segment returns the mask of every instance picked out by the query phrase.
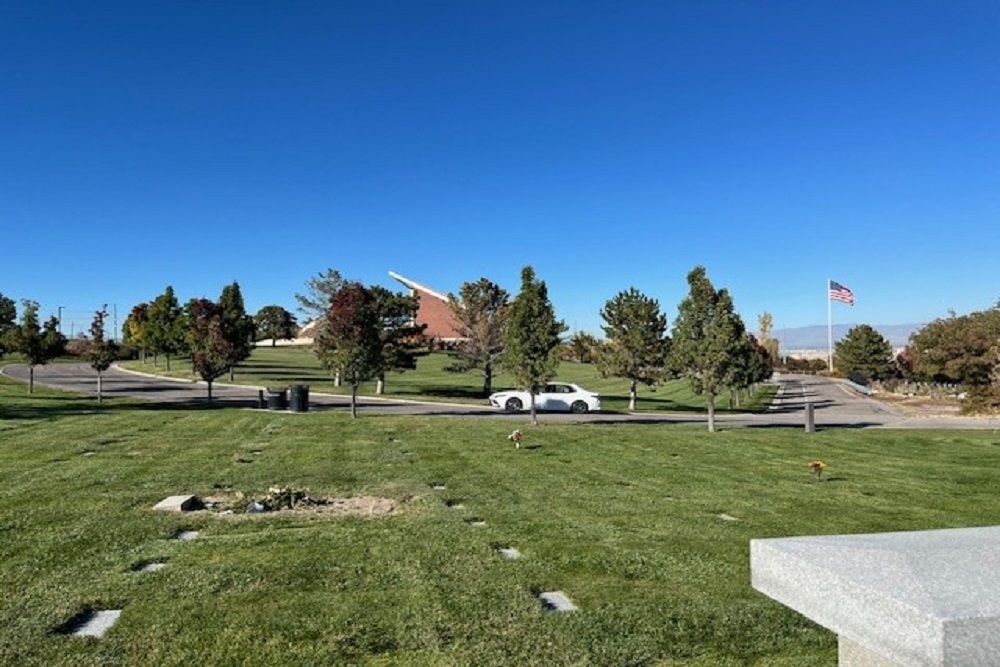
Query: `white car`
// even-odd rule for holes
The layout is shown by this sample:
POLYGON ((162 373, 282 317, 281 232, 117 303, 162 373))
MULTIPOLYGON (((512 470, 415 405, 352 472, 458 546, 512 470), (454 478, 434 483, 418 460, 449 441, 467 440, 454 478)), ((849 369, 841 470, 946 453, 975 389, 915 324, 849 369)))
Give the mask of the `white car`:
MULTIPOLYGON (((600 410, 601 405, 599 395, 586 390, 575 384, 555 382, 547 384, 542 391, 535 395, 535 409, 549 411, 568 411, 576 413, 581 413, 600 410)), ((494 407, 503 409, 509 412, 517 412, 530 409, 531 401, 530 393, 525 390, 509 390, 494 393, 489 398, 490 404, 494 407)))

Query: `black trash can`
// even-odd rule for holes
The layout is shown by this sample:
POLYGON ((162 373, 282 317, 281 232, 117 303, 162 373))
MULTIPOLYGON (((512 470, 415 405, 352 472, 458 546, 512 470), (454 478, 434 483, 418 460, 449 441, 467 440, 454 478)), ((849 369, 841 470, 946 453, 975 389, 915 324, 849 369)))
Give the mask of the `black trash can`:
POLYGON ((288 408, 288 402, 286 392, 284 389, 277 389, 267 388, 265 392, 267 409, 272 410, 283 410, 288 408))
POLYGON ((309 412, 309 387, 306 385, 289 385, 289 409, 294 412, 309 412))

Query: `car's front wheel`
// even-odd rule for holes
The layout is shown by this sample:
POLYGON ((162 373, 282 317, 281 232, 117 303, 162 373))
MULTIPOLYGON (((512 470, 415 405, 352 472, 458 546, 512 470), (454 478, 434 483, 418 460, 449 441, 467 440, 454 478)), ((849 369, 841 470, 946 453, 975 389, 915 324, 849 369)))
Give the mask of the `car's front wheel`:
POLYGON ((508 412, 520 412, 523 408, 523 404, 521 400, 517 398, 509 398, 505 404, 505 410, 508 412))
POLYGON ((588 412, 588 405, 583 401, 578 400, 573 402, 570 407, 573 413, 584 413, 588 412))

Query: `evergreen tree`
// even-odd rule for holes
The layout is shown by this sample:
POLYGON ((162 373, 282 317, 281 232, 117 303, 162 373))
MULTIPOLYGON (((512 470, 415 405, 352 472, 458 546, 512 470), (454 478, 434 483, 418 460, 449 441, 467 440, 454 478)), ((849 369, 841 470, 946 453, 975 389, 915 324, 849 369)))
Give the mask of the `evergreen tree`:
POLYGON ((503 332, 504 348, 504 367, 510 370, 520 385, 529 391, 531 396, 530 408, 532 424, 537 424, 536 394, 555 376, 559 362, 560 335, 566 330, 565 323, 556 319, 553 307, 549 300, 545 282, 536 279, 533 267, 525 266, 521 274, 522 282, 520 292, 510 304, 503 332))
POLYGON ((377 383, 376 394, 384 394, 386 372, 416 369, 416 359, 427 352, 423 334, 426 325, 416 325, 415 318, 419 303, 417 297, 392 291, 380 286, 374 286, 369 289, 376 302, 379 325, 379 335, 382 347, 382 361, 376 375, 377 383))
POLYGON ((716 400, 722 390, 732 381, 731 368, 741 356, 745 327, 734 309, 731 297, 726 289, 716 290, 710 281, 704 267, 697 266, 688 275, 689 293, 680 304, 673 330, 671 361, 674 368, 689 378, 693 391, 705 397, 708 411, 708 430, 714 433, 716 400))
POLYGON ((565 344, 563 358, 582 363, 593 363, 597 362, 603 350, 604 344, 594 336, 586 332, 581 331, 577 331, 570 337, 569 341, 565 344))
POLYGON ((377 300, 371 292, 359 283, 347 283, 334 294, 319 337, 315 341, 314 349, 324 366, 334 372, 339 372, 351 387, 351 417, 357 417, 357 398, 358 388, 362 382, 374 378, 382 367, 384 361, 380 333, 380 324, 377 300))
POLYGON ((658 301, 643 294, 634 288, 621 292, 607 302, 600 313, 605 322, 602 326, 607 341, 598 360, 598 368, 604 377, 621 377, 629 380, 629 410, 636 410, 638 382, 653 388, 665 376, 670 340, 666 333, 667 327, 667 317, 661 313, 658 301))
MULTIPOLYGON (((345 286, 346 282, 339 272, 333 269, 329 269, 306 281, 306 293, 296 293, 295 297, 299 304, 299 311, 305 316, 307 325, 312 324, 320 328, 325 322, 334 296, 341 288, 345 286)), ((314 338, 322 332, 316 330, 314 338)))
POLYGON ((834 351, 834 367, 842 374, 846 376, 860 375, 864 380, 883 380, 894 376, 895 368, 892 346, 879 332, 869 325, 863 324, 851 328, 843 338, 836 343, 834 351))
POLYGON ((39 325, 37 302, 22 299, 22 316, 20 324, 9 331, 8 340, 11 350, 20 354, 25 363, 29 366, 29 393, 33 393, 34 367, 47 363, 62 354, 65 348, 66 338, 58 331, 58 319, 52 316, 43 326, 39 325))
POLYGON ((86 355, 91 367, 98 373, 97 397, 100 404, 103 400, 103 374, 118 357, 119 347, 115 340, 106 338, 105 329, 105 322, 108 314, 106 304, 96 312, 90 328, 90 337, 86 355))
POLYGON ((509 294, 502 288, 484 277, 473 283, 467 282, 462 285, 457 296, 449 294, 448 298, 449 308, 459 324, 458 329, 461 337, 451 355, 454 363, 447 369, 458 372, 478 370, 483 374, 483 395, 487 398, 492 392, 492 384, 502 359, 504 348, 503 329, 509 303, 509 294))
POLYGON ((230 382, 234 379, 234 371, 237 364, 249 358, 253 349, 255 329, 253 318, 246 313, 244 302, 238 282, 234 282, 223 288, 218 304, 220 308, 222 332, 229 343, 230 348, 229 367, 230 382))
POLYGON ((186 306, 186 343, 191 355, 193 370, 207 383, 209 403, 213 400, 212 389, 214 380, 221 376, 230 368, 233 355, 233 345, 225 329, 223 311, 221 306, 207 299, 191 299, 186 306))
POLYGON ((281 306, 275 305, 269 305, 260 309, 254 318, 256 329, 256 341, 271 339, 271 347, 275 347, 277 340, 291 340, 296 338, 298 326, 295 316, 281 306))

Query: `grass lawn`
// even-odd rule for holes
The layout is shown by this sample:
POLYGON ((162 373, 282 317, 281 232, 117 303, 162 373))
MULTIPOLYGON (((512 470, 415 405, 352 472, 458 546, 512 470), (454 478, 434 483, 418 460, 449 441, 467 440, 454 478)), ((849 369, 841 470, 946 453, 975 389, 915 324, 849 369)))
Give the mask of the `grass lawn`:
MULTIPOLYGON (((385 396, 394 398, 481 404, 487 403, 482 393, 483 378, 479 372, 455 373, 444 370, 453 362, 446 353, 434 353, 418 359, 417 370, 391 374, 387 377, 385 396)), ((309 384, 312 391, 347 394, 349 387, 335 387, 328 372, 322 369, 310 347, 262 347, 254 350, 252 357, 237 368, 234 382, 258 386, 286 386, 290 384, 309 384)), ((576 383, 587 389, 601 394, 603 410, 626 410, 628 403, 628 382, 619 378, 602 378, 593 364, 562 362, 556 379, 576 383)), ((668 382, 654 390, 639 385, 637 411, 681 412, 705 411, 705 400, 692 392, 687 379, 668 382)), ((151 359, 144 364, 138 361, 120 362, 121 367, 187 379, 195 377, 186 358, 172 360, 170 374, 165 369, 165 361, 162 357, 155 368, 151 359)), ((774 386, 764 385, 755 396, 735 411, 744 412, 765 410, 774 392, 774 386)), ((494 392, 514 387, 513 379, 508 372, 494 378, 494 392)), ((717 409, 721 412, 728 411, 728 394, 719 399, 717 409)), ((374 382, 362 385, 361 394, 375 394, 374 382)), ((228 382, 228 374, 218 381, 228 382)))
POLYGON ((836 642, 831 634, 754 591, 749 584, 749 539, 759 537, 979 526, 1000 523, 1000 437, 997 433, 830 430, 808 435, 797 429, 740 429, 711 434, 701 428, 657 425, 525 425, 525 442, 518 451, 506 440, 510 423, 485 419, 364 416, 354 421, 338 411, 301 414, 216 409, 182 410, 114 399, 99 407, 93 399, 38 389, 29 397, 23 385, 0 379, 0 665, 164 665, 546 665, 835 666, 836 642), (272 484, 308 488, 314 497, 380 496, 397 501, 395 514, 377 518, 271 514, 222 517, 206 512, 178 514, 151 511, 166 495, 236 493, 259 498, 272 484), (83 609, 120 609, 124 614, 104 639, 65 637, 53 631, 83 609), (536 594, 560 589, 580 608, 573 614, 544 613, 536 594), (816 457, 827 461, 827 481, 814 481, 805 463, 816 457), (136 564, 164 561, 159 573, 136 573, 136 564), (496 554, 497 547, 515 547, 523 556, 513 561, 496 554), (171 539, 180 529, 202 532, 190 542, 171 539))

